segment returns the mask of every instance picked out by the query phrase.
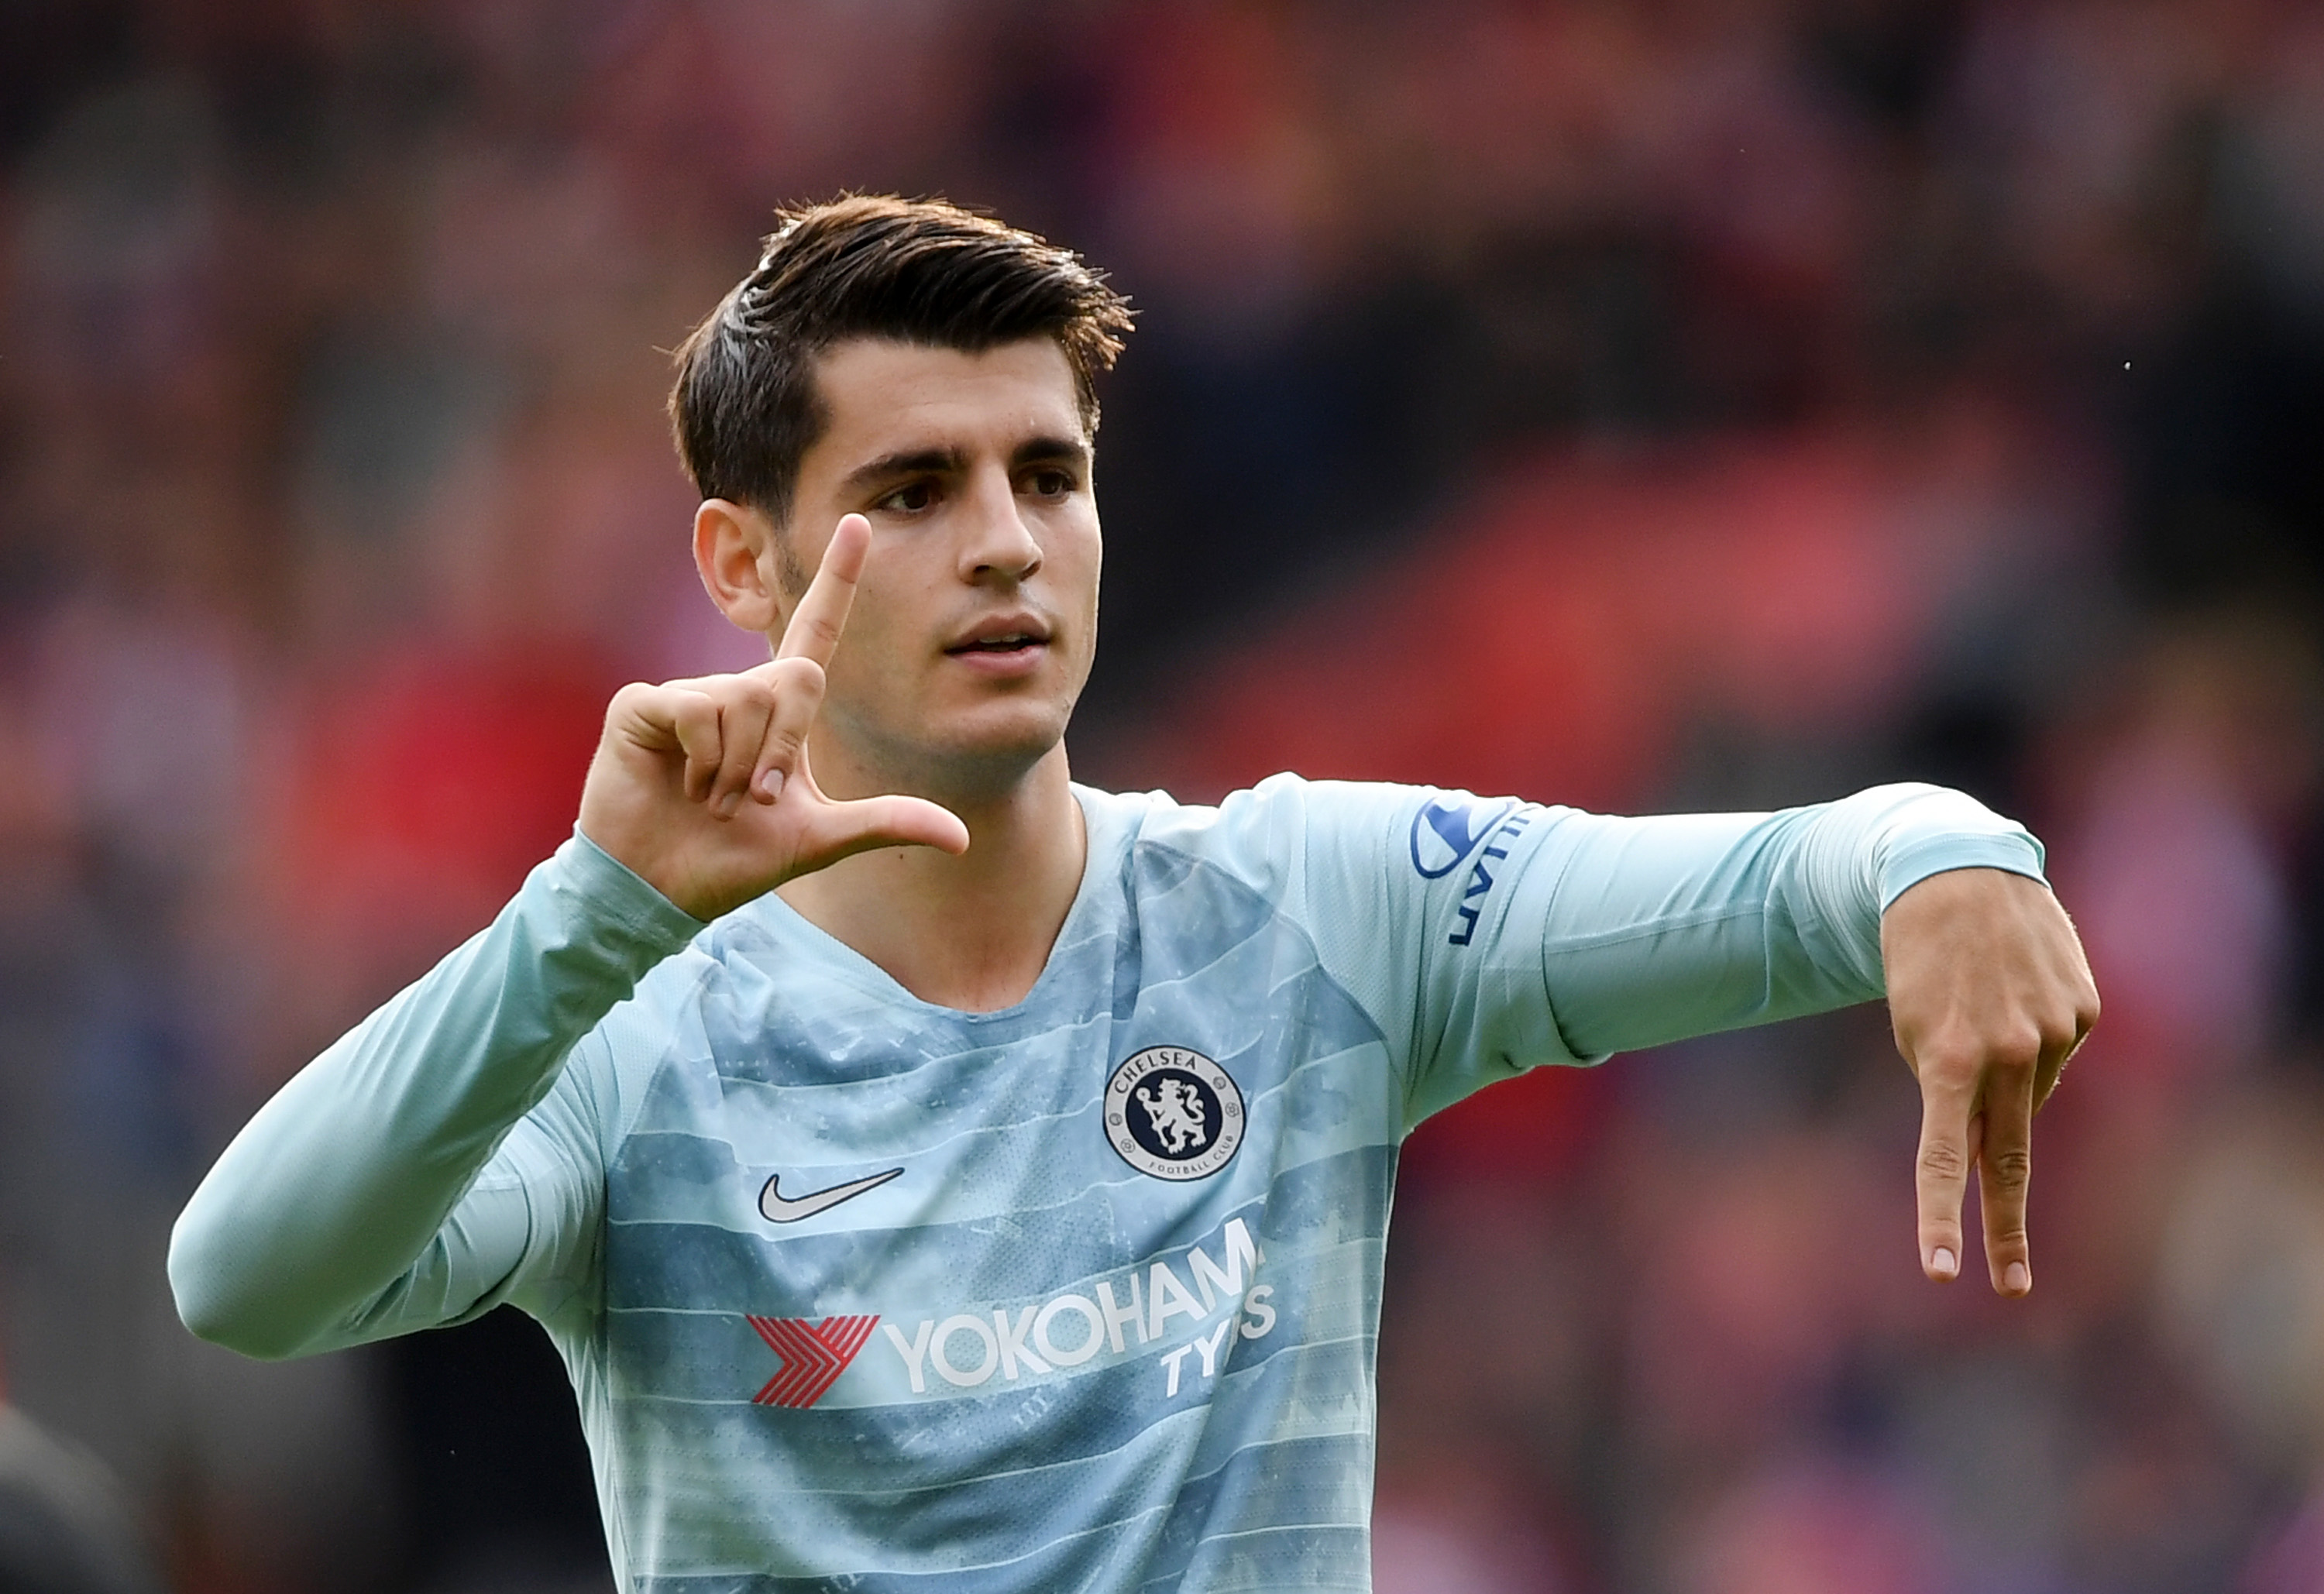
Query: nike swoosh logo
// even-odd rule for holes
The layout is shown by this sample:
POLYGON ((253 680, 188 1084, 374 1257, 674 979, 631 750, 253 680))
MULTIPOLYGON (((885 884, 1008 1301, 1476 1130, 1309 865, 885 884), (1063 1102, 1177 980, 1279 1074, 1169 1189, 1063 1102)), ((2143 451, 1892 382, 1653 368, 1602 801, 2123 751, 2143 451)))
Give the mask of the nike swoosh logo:
POLYGON ((787 1199, 779 1193, 779 1174, 770 1176, 762 1189, 759 1203, 762 1217, 774 1223, 796 1222, 816 1215, 899 1176, 905 1170, 900 1167, 798 1197, 787 1199))

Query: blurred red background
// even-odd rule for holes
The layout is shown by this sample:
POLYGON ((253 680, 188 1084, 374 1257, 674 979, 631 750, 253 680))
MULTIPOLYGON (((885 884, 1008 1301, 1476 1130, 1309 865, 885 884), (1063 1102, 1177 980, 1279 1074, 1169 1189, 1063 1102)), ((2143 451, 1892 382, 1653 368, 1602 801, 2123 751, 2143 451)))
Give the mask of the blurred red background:
POLYGON ((868 5, 620 0, 21 0, 0 9, 0 1363, 9 1400, 104 1461, 181 1590, 586 1589, 607 1580, 569 1403, 538 1331, 513 1318, 307 1364, 260 1368, 192 1342, 174 1322, 159 1265, 170 1219, 225 1137, 317 1047, 478 924, 567 830, 604 699, 618 682, 747 661, 693 582, 685 487, 661 433, 667 351, 748 263, 774 203, 853 188, 950 194, 1069 242, 1111 270, 1142 318, 1105 398, 1106 648, 1074 738, 1082 779, 1208 798, 1269 771, 1421 780, 1632 811, 1788 805, 1904 777, 1957 783, 2035 825, 2097 963, 2109 1016, 2042 1122, 2034 1217, 2040 1289, 2023 1305, 1920 1282, 1910 1239, 1913 1092, 1876 1009, 1513 1083, 1424 1126, 1406 1155, 1382 1343, 1379 1588, 1747 1594, 2307 1590, 2324 1581, 2324 1110, 2319 1110, 2319 536, 2324 470, 2324 21, 2267 0, 1767 0, 1743 5, 908 0, 868 5))

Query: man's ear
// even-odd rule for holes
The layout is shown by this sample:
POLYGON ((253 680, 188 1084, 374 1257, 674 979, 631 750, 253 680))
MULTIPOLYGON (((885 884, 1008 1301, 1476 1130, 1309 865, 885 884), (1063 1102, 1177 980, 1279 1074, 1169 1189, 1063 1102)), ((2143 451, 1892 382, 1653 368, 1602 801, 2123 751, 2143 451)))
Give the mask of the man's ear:
POLYGON ((694 528, 694 555, 699 576, 709 596, 729 621, 742 630, 770 636, 780 631, 785 620, 773 579, 781 561, 777 540, 781 534, 763 511, 715 497, 703 502, 697 509, 694 528))

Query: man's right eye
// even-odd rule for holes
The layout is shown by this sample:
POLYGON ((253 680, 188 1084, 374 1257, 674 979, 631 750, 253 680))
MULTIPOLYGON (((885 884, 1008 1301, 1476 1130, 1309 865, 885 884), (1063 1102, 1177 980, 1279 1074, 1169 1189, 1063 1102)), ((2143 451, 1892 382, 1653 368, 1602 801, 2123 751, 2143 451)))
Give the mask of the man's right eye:
POLYGON ((893 491, 881 499, 875 506, 884 511, 915 514, 930 507, 935 500, 933 485, 924 481, 908 484, 893 491))

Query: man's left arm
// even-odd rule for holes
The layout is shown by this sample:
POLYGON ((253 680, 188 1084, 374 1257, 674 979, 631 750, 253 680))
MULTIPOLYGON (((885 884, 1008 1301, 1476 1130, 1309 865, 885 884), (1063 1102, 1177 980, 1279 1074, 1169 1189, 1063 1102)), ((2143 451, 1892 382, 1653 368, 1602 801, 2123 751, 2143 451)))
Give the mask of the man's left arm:
POLYGON ((1531 867, 1507 929, 1539 931, 1551 1015, 1568 1050, 1583 1058, 1887 996, 1898 1047, 1920 1081, 1924 1108, 1916 1169, 1920 1259, 1931 1278, 1957 1276, 1963 1257, 1961 1207, 1971 1169, 1980 1181, 1988 1270, 1999 1293, 2022 1295, 2032 1285, 2025 1221, 2031 1116, 2098 1014, 2098 995, 2069 919, 2041 878, 2042 852, 2029 834, 1960 793, 1927 786, 1890 786, 1786 813, 1627 819, 1568 813, 1531 867))
POLYGON ((1314 782, 1278 776, 1221 810, 1263 832, 1275 826, 1299 864, 1287 898, 1314 940, 1319 962, 1378 1023, 1398 1077, 1406 1128, 1484 1087, 1543 1064, 1591 1064, 1613 1054, 1889 997, 1898 1044, 1920 1079, 1925 1105, 1917 1176, 1921 1261, 1932 1278, 1960 1272, 1961 1202, 1972 1167, 1985 1193, 1987 1258, 1997 1289, 2016 1295, 2031 1285, 2024 1226, 2029 1118, 2098 1012, 2098 999, 2070 925, 2043 881, 2043 851, 2030 833, 1960 792, 1918 783, 1876 787, 1836 801, 1776 812, 1615 816, 1425 788, 1314 782))

